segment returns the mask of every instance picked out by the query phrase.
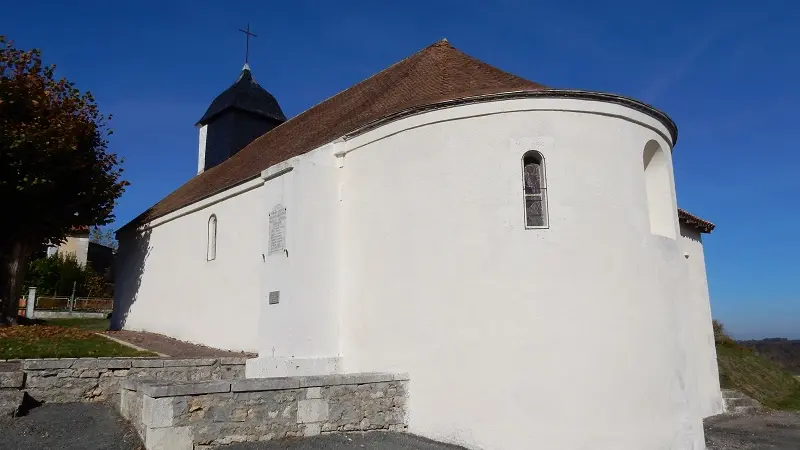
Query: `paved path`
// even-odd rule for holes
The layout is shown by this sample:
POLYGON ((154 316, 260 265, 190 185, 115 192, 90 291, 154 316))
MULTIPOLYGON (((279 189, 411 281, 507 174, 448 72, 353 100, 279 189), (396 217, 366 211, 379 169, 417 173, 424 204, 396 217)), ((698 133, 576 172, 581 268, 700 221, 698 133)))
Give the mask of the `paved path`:
POLYGON ((27 416, 15 418, 0 418, 0 447, 4 450, 32 450, 36 449, 61 450, 139 450, 143 448, 135 430, 109 407, 98 404, 55 404, 43 405, 30 411, 27 416))
POLYGON ((724 415, 712 417, 706 420, 704 425, 708 450, 795 450, 800 449, 800 413, 776 412, 770 412, 757 415, 745 416, 734 416, 724 415))
POLYGON ((200 345, 193 344, 175 339, 162 335, 154 333, 124 330, 120 331, 109 331, 104 333, 107 335, 145 349, 172 357, 185 358, 219 357, 230 356, 248 356, 253 357, 257 355, 251 354, 221 350, 200 345))

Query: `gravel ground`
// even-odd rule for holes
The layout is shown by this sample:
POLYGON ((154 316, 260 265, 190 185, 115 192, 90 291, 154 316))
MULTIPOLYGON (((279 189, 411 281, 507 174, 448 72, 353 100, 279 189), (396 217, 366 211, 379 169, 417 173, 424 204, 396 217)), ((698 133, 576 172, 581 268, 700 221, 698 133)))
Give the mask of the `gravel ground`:
POLYGON ((227 351, 190 343, 171 338, 166 336, 154 333, 124 330, 118 331, 109 331, 104 333, 119 340, 125 341, 142 348, 155 352, 178 358, 197 358, 214 357, 237 356, 257 356, 253 354, 227 351))
POLYGON ((795 450, 800 449, 800 413, 778 412, 771 412, 757 415, 741 416, 720 415, 706 419, 704 424, 707 446, 708 450, 795 450))
POLYGON ((386 432, 369 432, 365 433, 331 434, 326 434, 310 438, 304 438, 270 441, 259 443, 246 443, 230 445, 224 450, 371 450, 462 450, 464 448, 432 441, 412 435, 386 432))
POLYGON ((21 417, 0 419, 0 435, 2 439, 2 450, 31 450, 35 449, 62 450, 139 450, 144 448, 135 430, 109 407, 101 404, 85 404, 74 403, 43 405, 31 410, 28 415, 21 417))
MULTIPOLYGON (((27 416, 15 418, 0 418, 0 433, 3 450, 20 450, 41 449, 66 450, 143 450, 142 445, 134 429, 109 407, 101 404, 74 404, 48 404, 32 409, 27 416)), ((746 416, 717 416, 705 420, 706 442, 709 450, 800 450, 800 413, 773 412, 758 415, 746 416)), ((368 433, 328 434, 316 437, 255 443, 236 444, 226 447, 227 450, 452 450, 461 448, 406 434, 376 432, 368 433)))

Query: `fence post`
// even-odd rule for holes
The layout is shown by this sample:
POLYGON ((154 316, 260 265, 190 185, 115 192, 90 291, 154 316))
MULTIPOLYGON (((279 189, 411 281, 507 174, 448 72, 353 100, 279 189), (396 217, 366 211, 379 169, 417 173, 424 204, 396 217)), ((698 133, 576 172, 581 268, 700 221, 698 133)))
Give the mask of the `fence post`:
POLYGON ((73 282, 73 287, 71 295, 69 299, 69 304, 68 309, 69 313, 72 313, 74 307, 75 297, 76 281, 73 282))
POLYGON ((30 319, 34 319, 35 302, 36 298, 36 287, 29 287, 28 294, 26 302, 26 308, 25 317, 30 319))

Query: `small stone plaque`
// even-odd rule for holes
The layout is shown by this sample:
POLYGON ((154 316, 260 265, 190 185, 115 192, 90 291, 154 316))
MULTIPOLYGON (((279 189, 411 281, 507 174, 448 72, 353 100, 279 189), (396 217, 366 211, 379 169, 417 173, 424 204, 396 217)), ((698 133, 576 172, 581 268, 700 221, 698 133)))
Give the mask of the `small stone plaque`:
POLYGON ((269 233, 268 254, 272 254, 276 252, 282 252, 285 248, 285 234, 286 208, 279 204, 275 206, 269 214, 269 233))
POLYGON ((279 303, 280 291, 273 291, 268 293, 269 304, 277 304, 279 303))

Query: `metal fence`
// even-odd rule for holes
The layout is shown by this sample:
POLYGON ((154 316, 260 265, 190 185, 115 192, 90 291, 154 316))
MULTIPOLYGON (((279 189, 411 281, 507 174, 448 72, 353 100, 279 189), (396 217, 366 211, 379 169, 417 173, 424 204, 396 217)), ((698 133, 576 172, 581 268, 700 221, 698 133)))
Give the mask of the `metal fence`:
POLYGON ((71 297, 47 296, 37 296, 35 304, 35 310, 52 311, 73 311, 96 312, 109 312, 113 310, 113 298, 71 297))

